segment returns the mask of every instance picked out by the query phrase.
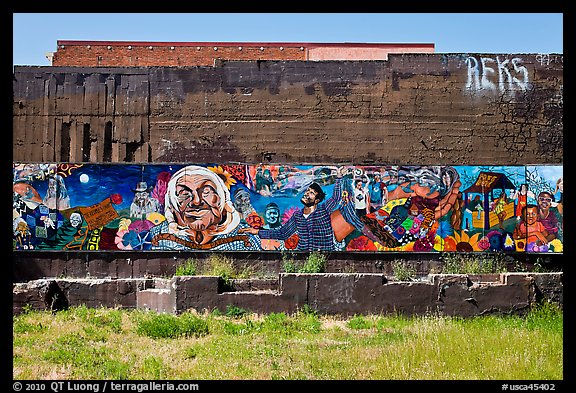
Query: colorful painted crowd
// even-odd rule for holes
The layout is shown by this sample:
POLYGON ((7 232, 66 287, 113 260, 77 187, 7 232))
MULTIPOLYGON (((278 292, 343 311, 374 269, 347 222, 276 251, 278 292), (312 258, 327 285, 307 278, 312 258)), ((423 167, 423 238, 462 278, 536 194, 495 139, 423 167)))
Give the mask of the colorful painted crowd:
POLYGON ((240 251, 244 250, 382 252, 507 252, 563 253, 563 166, 420 166, 384 165, 371 166, 325 165, 314 166, 221 164, 204 165, 13 163, 13 250, 115 250, 189 250, 240 251))

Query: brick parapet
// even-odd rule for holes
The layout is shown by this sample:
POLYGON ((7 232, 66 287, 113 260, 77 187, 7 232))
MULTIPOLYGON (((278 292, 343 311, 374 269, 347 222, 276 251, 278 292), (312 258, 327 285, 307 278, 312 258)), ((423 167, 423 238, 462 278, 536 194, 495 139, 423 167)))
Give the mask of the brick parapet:
POLYGON ((386 60, 389 53, 434 53, 434 44, 426 43, 419 44, 385 43, 344 43, 246 42, 143 42, 121 41, 78 41, 58 40, 57 49, 51 56, 53 66, 92 67, 106 67, 110 66, 123 67, 158 66, 213 66, 221 60, 249 61, 266 60, 386 60))

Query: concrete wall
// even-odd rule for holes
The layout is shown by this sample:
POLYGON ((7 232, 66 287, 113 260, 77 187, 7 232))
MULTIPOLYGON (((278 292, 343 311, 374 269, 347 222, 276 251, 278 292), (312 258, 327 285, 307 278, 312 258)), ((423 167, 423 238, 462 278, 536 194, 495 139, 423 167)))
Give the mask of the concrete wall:
POLYGON ((296 61, 222 62, 218 67, 135 67, 125 68, 37 67, 14 67, 13 156, 15 161, 90 162, 186 162, 357 163, 479 165, 551 164, 563 162, 563 56, 550 54, 405 54, 390 56, 388 61, 338 61, 318 62, 296 61))
MULTIPOLYGON (((547 165, 563 163, 563 56, 556 54, 390 54, 387 61, 224 61, 202 67, 15 67, 13 78, 13 160, 24 162, 59 162, 206 163, 217 162, 313 164, 317 163, 445 165, 547 165)), ((23 252, 14 256, 16 276, 23 280, 35 277, 56 277, 59 270, 80 278, 90 272, 102 277, 142 277, 172 271, 176 260, 163 258, 167 255, 150 254, 144 260, 130 261, 105 254, 59 253, 34 254, 23 252)), ((349 255, 336 255, 338 270, 382 271, 377 264, 397 257, 367 254, 358 259, 349 255)), ((522 284, 522 296, 518 299, 515 292, 498 292, 499 298, 511 301, 501 309, 509 311, 530 303, 530 284, 522 284)), ((425 254, 416 256, 414 262, 425 271, 439 262, 425 254)), ((460 300, 445 311, 468 313, 478 310, 460 300)), ((249 255, 244 258, 270 259, 265 265, 279 267, 280 255, 249 255)), ((332 313, 328 298, 318 299, 318 308, 332 313)), ((29 297, 21 287, 20 295, 13 297, 22 306, 29 297)), ((347 312, 374 309, 359 303, 357 308, 346 308, 347 312)), ((425 301, 431 300, 436 288, 427 293, 425 301)), ((398 292, 394 301, 402 301, 404 293, 398 292)), ((136 296, 130 295, 130 304, 136 305, 136 296)), ((168 59, 170 47, 160 54, 168 59)), ((327 285, 324 296, 328 297, 332 287, 327 285)), ((461 296, 467 295, 468 289, 458 289, 461 296)), ((298 304, 292 296, 290 308, 298 304)), ((189 255, 173 254, 183 259, 189 255)))
POLYGON ((279 278, 268 283, 258 280, 251 287, 244 282, 239 284, 237 288, 224 286, 221 278, 213 276, 178 276, 171 279, 139 280, 83 280, 61 279, 31 281, 24 284, 15 284, 13 288, 13 313, 19 313, 26 305, 35 309, 63 309, 70 306, 85 304, 90 307, 113 306, 154 310, 159 312, 180 313, 190 309, 200 311, 217 309, 225 313, 228 306, 236 306, 252 312, 261 313, 279 312, 294 313, 306 305, 321 314, 335 314, 347 316, 372 313, 379 314, 427 315, 434 314, 466 317, 491 314, 523 314, 539 301, 545 300, 563 306, 563 273, 538 274, 516 273, 482 276, 458 275, 430 275, 426 280, 411 282, 392 281, 382 274, 333 274, 281 274, 279 278))
MULTIPOLYGON (((22 282, 36 280, 48 277, 57 277, 80 278, 90 277, 98 279, 124 279, 148 277, 172 277, 176 271, 176 267, 184 264, 191 257, 198 265, 199 271, 204 271, 211 253, 201 252, 157 252, 151 251, 147 253, 126 251, 119 254, 115 252, 86 252, 23 251, 13 253, 13 282, 22 282)), ((325 271, 331 273, 375 273, 394 276, 394 263, 403 262, 412 267, 416 276, 423 277, 430 273, 441 273, 446 263, 440 253, 358 253, 340 252, 327 255, 325 271)), ((249 270, 266 277, 274 277, 283 272, 282 254, 274 252, 240 252, 227 254, 235 271, 249 270)), ((544 254, 523 253, 508 256, 505 262, 506 267, 511 271, 517 267, 530 271, 538 264, 550 271, 561 271, 564 265, 564 254, 544 254)), ((308 253, 295 253, 289 256, 299 264, 303 264, 307 257, 308 253)))

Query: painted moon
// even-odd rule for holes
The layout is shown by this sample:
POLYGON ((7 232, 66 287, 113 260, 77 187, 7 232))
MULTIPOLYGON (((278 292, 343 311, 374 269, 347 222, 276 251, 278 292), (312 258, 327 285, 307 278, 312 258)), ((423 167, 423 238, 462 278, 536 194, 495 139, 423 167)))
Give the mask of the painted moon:
POLYGON ((81 183, 87 183, 89 180, 89 176, 86 174, 82 174, 79 179, 81 183))

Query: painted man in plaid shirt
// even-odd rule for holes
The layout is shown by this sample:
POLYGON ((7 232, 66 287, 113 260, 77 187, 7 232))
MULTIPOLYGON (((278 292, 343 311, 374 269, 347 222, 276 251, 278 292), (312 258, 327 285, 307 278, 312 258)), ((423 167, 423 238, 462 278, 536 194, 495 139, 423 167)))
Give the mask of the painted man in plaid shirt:
POLYGON ((341 181, 342 173, 341 168, 337 171, 337 178, 332 197, 321 204, 325 197, 325 193, 317 183, 312 183, 304 193, 300 201, 304 204, 304 208, 296 211, 284 225, 277 229, 265 229, 245 228, 239 229, 239 233, 247 232, 258 236, 262 239, 271 239, 286 240, 296 232, 299 238, 297 250, 315 250, 331 251, 335 250, 334 240, 334 232, 331 223, 330 215, 339 205, 342 193, 342 188, 341 181))

